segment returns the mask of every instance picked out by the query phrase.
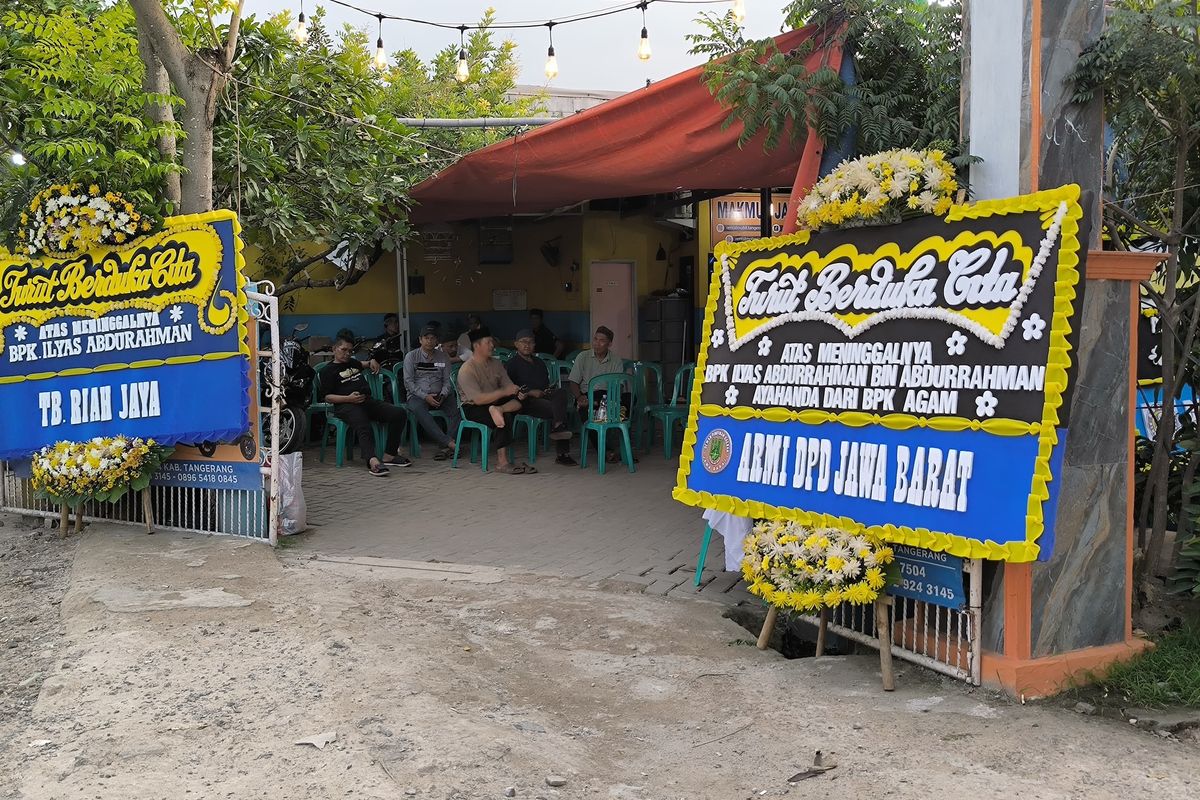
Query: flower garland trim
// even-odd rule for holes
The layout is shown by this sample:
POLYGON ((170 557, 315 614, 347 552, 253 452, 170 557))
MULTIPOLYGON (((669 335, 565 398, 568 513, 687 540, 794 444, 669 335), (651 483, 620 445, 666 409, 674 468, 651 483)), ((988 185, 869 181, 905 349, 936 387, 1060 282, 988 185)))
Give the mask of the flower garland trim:
POLYGON ((82 253, 100 246, 113 246, 125 244, 137 237, 148 233, 156 226, 153 218, 136 210, 132 203, 116 192, 103 192, 96 183, 85 187, 78 183, 51 185, 34 196, 27 211, 21 213, 18 237, 21 247, 28 255, 67 256, 82 253))

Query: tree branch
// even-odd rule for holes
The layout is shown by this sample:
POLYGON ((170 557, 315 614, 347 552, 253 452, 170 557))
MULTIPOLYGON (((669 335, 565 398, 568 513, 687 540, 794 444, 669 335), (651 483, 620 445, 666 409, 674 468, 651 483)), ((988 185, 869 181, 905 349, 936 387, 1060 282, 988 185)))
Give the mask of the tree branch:
POLYGON ((1162 241, 1167 242, 1169 235, 1165 232, 1160 230, 1144 222, 1114 202, 1112 201, 1104 201, 1104 209, 1112 211, 1139 230, 1162 241))
POLYGON ((231 72, 234 59, 240 26, 240 21, 244 4, 244 0, 239 0, 237 5, 232 14, 226 38, 225 49, 224 66, 231 72))
POLYGON ((285 281, 290 281, 298 274, 313 264, 326 258, 333 251, 334 247, 329 247, 321 252, 309 258, 294 263, 289 269, 285 277, 285 281))
POLYGON ((159 0, 129 0, 134 12, 140 30, 144 26, 155 53, 167 71, 172 81, 180 91, 189 85, 187 73, 191 56, 190 52, 185 46, 159 0))

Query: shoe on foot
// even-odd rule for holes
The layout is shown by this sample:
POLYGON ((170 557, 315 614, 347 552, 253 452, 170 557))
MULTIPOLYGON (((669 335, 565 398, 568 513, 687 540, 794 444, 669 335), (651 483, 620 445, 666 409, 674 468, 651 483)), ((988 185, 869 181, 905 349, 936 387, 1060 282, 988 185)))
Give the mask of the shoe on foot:
POLYGON ((440 448, 434 457, 434 460, 441 461, 447 460, 453 456, 455 452, 455 449, 453 445, 447 445, 447 446, 440 448))
POLYGON ((399 454, 391 461, 386 461, 382 462, 385 467, 407 467, 411 466, 412 462, 408 457, 399 454))
POLYGON ((557 464, 565 466, 578 466, 578 462, 569 454, 561 454, 556 457, 555 462, 557 464))
POLYGON ((373 465, 369 467, 369 475, 377 477, 387 477, 389 474, 388 470, 381 464, 377 465, 373 465))

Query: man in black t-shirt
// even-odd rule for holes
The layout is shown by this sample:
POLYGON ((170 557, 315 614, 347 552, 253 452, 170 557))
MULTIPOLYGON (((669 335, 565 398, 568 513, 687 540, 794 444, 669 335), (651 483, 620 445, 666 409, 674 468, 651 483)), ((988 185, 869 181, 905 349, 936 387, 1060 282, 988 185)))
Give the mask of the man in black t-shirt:
POLYGON ((529 310, 530 329, 533 336, 535 353, 552 355, 556 358, 561 358, 565 348, 564 343, 550 330, 543 323, 544 312, 537 307, 529 310))
POLYGON ((526 397, 522 405, 522 413, 552 421, 550 437, 556 441, 557 454, 556 463, 573 467, 578 463, 569 455, 569 444, 572 434, 566 423, 570 398, 569 393, 558 387, 551 387, 547 368, 544 362, 534 355, 535 337, 533 330, 526 329, 518 332, 515 341, 515 353, 506 364, 506 371, 514 384, 527 390, 526 397))
POLYGON ((333 404, 333 414, 347 423, 356 438, 371 475, 383 477, 388 475, 386 467, 409 466, 411 461, 398 453, 399 440, 407 420, 406 411, 371 397, 370 388, 363 374, 364 369, 371 369, 374 374, 379 372, 380 366, 374 359, 365 364, 351 357, 354 347, 353 338, 339 337, 332 349, 334 359, 320 370, 318 377, 318 394, 326 402, 333 404), (388 435, 382 462, 376 455, 376 444, 371 422, 381 422, 387 425, 388 435))

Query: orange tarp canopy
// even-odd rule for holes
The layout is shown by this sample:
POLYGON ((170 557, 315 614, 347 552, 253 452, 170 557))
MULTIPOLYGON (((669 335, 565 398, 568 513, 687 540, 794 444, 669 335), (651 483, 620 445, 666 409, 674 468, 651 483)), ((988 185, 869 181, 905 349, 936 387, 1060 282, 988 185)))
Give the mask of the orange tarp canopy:
MULTIPOLYGON (((728 113, 713 97, 703 80, 702 67, 696 67, 579 113, 474 152, 413 188, 411 218, 416 224, 549 211, 595 199, 669 193, 679 190, 710 190, 791 186, 796 178, 805 142, 784 140, 774 151, 764 154, 761 133, 740 149, 736 143, 743 127, 738 123, 722 128, 728 113)), ((817 33, 806 28, 776 36, 776 45, 786 54, 817 33)), ((836 45, 828 50, 815 49, 806 66, 812 72, 829 62, 836 71, 841 60, 836 45)))

